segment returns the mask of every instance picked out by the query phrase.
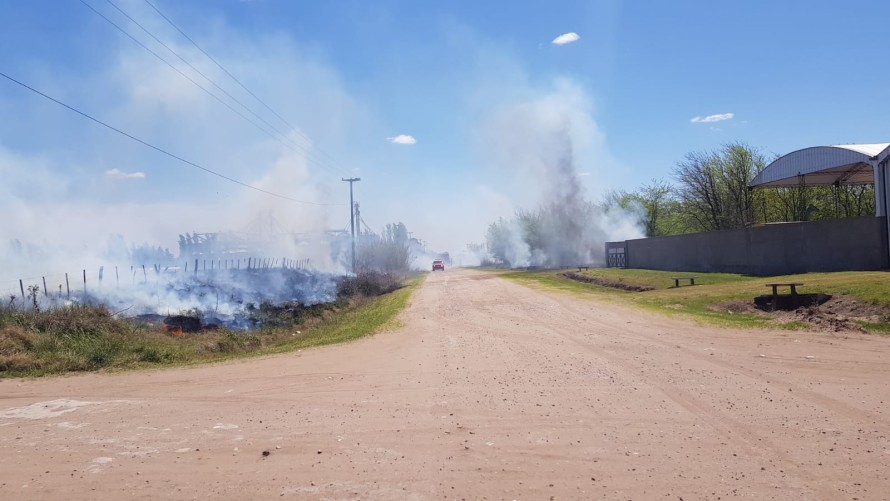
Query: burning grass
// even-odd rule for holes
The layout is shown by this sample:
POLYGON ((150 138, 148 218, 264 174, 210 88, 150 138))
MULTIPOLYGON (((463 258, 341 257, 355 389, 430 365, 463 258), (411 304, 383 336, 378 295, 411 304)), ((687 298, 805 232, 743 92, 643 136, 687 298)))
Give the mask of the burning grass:
POLYGON ((335 302, 309 305, 293 302, 249 304, 248 315, 259 328, 251 330, 233 330, 219 324, 208 323, 206 316, 195 310, 165 317, 156 314, 150 321, 124 318, 101 305, 70 305, 41 311, 0 307, 0 377, 36 376, 67 372, 148 367, 207 362, 239 357, 290 351, 306 347, 342 342, 369 335, 390 324, 398 311, 404 308, 417 279, 404 284, 393 275, 368 274, 343 281, 343 289, 335 302))

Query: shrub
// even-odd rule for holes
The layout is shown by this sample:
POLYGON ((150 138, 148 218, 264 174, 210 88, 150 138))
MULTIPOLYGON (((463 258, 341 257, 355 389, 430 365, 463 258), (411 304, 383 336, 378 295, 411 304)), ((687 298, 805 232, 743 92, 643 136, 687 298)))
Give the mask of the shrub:
POLYGON ((217 349, 216 351, 224 353, 233 353, 261 347, 262 343, 261 339, 255 335, 247 334, 228 333, 217 341, 217 349))
POLYGON ((393 273, 387 273, 372 271, 360 272, 355 276, 344 278, 338 285, 337 292, 339 297, 343 297, 347 298, 359 295, 369 297, 379 296, 396 290, 402 287, 401 281, 397 275, 393 273))
POLYGON ((131 330, 126 322, 114 318, 108 309, 103 306, 79 305, 71 305, 42 312, 35 312, 26 317, 30 327, 42 333, 72 335, 77 336, 82 335, 93 336, 113 332, 123 332, 131 330))

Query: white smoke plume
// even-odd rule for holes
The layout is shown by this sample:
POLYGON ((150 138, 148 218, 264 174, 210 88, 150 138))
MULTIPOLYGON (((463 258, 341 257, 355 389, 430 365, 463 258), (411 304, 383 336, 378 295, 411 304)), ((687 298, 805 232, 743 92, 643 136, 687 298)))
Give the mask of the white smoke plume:
MULTIPOLYGON (((263 134, 142 49, 127 42, 106 44, 88 72, 55 70, 50 62, 35 61, 26 68, 18 68, 16 76, 50 95, 150 143, 213 170, 265 190, 310 203, 303 204, 263 194, 223 180, 165 156, 88 121, 40 97, 5 82, 0 104, 6 118, 0 128, 0 298, 21 300, 21 289, 39 284, 42 296, 66 292, 65 273, 72 291, 80 291, 86 269, 88 292, 97 299, 99 269, 105 269, 103 293, 116 304, 124 302, 123 292, 133 291, 130 301, 134 311, 147 304, 166 310, 187 306, 182 294, 159 294, 169 287, 177 290, 190 256, 179 255, 178 236, 187 233, 216 233, 253 241, 250 258, 293 259, 322 276, 344 272, 341 243, 329 231, 338 228, 349 207, 318 205, 345 202, 342 190, 334 193, 330 180, 338 181, 341 173, 327 171, 318 163, 319 153, 308 135, 330 148, 347 140, 346 124, 363 124, 366 119, 360 105, 345 92, 338 76, 283 35, 249 36, 219 24, 199 41, 255 92, 304 129, 291 129, 266 112, 265 119, 287 135, 281 142, 263 134), (131 265, 148 267, 148 279, 178 276, 149 294, 130 274, 131 265), (136 256, 141 247, 168 249, 174 259, 140 260, 136 256), (108 287, 115 266, 122 277, 120 289, 108 287), (171 272, 154 273, 155 265, 171 272)), ((254 109, 263 110, 212 65, 139 2, 129 2, 128 10, 147 9, 139 15, 175 50, 254 109)), ((280 290, 272 283, 260 288, 280 290)))
POLYGON ((568 81, 557 81, 553 90, 542 97, 513 104, 500 111, 488 126, 490 141, 496 158, 510 179, 508 184, 525 204, 512 220, 499 220, 489 230, 489 241, 494 230, 496 244, 495 257, 514 267, 539 266, 570 266, 582 264, 600 264, 604 262, 604 242, 611 240, 634 238, 642 235, 639 214, 620 210, 607 210, 590 202, 586 186, 603 176, 602 166, 596 164, 608 159, 604 138, 592 117, 588 100, 579 87, 568 81), (582 180, 579 168, 585 173, 582 180))

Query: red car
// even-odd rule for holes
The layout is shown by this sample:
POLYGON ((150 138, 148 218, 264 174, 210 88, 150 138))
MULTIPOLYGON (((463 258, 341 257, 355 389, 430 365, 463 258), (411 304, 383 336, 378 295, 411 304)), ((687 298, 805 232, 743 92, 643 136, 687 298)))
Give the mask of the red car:
POLYGON ((445 270, 445 266, 443 261, 441 260, 434 260, 432 264, 432 271, 440 270, 443 271, 445 270))

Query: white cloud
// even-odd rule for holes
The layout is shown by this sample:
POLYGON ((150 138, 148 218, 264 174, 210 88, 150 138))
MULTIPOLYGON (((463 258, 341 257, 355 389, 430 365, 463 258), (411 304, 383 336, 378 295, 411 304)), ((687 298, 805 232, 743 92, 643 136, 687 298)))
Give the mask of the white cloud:
POLYGON ((104 173, 108 178, 117 180, 138 179, 143 179, 147 176, 142 172, 134 172, 130 173, 124 172, 116 168, 108 170, 104 173))
POLYGON ((416 139, 410 135, 400 134, 400 135, 392 137, 387 138, 387 140, 394 144, 408 145, 412 145, 416 144, 416 139))
POLYGON ((556 45, 563 45, 571 43, 578 41, 581 37, 577 33, 573 32, 569 32, 561 35, 555 38, 552 43, 556 45))
POLYGON ((735 113, 726 113, 724 114, 719 114, 711 115, 704 117, 697 116, 691 119, 691 123, 710 123, 733 119, 735 113))

